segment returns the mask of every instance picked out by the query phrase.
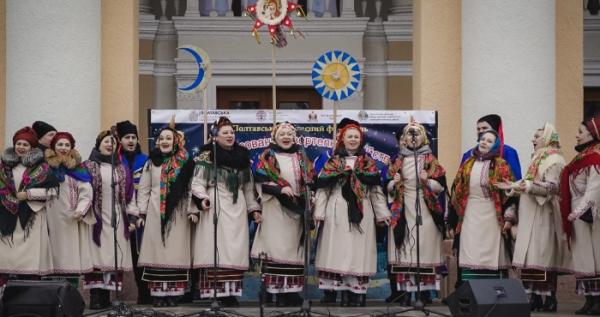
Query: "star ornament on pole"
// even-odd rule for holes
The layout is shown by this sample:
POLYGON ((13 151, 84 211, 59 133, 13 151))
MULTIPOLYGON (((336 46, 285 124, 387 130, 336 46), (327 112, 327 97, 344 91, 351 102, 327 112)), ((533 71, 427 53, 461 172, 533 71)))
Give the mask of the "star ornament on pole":
POLYGON ((258 32, 261 27, 266 25, 273 44, 280 48, 287 46, 287 41, 282 26, 288 29, 295 39, 297 35, 304 37, 302 32, 294 28, 290 15, 295 13, 299 16, 306 17, 301 5, 290 1, 282 0, 258 0, 256 4, 250 5, 246 8, 244 14, 252 18, 254 22, 253 24, 252 35, 260 45, 260 36, 258 32))

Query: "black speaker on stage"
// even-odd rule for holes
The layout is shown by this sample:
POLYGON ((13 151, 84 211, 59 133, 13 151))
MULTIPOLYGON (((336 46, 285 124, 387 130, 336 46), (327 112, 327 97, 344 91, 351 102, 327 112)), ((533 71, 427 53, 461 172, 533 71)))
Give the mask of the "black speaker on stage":
POLYGON ((6 317, 16 316, 23 317, 27 316, 44 317, 79 317, 83 315, 85 304, 81 295, 68 281, 28 281, 12 280, 7 282, 2 301, 3 307, 1 316, 6 317))
POLYGON ((520 281, 513 279, 483 279, 479 280, 471 280, 463 282, 446 300, 453 317, 481 317, 485 316, 490 317, 530 317, 530 304, 520 281))

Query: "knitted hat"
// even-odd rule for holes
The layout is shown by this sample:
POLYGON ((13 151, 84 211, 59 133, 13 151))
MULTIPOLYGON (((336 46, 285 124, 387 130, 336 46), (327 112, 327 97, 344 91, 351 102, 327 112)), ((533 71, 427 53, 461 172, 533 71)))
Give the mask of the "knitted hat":
POLYGON ((137 137, 138 137, 138 133, 136 125, 127 120, 126 121, 122 121, 117 123, 116 126, 117 133, 119 138, 122 138, 128 134, 133 134, 137 137))
POLYGON ((104 130, 99 133, 96 139, 95 148, 95 149, 99 150, 99 148, 100 144, 105 137, 110 136, 111 133, 110 130, 104 130))
POLYGON ((13 137, 13 147, 17 142, 19 140, 23 140, 27 141, 30 145, 32 147, 37 147, 38 145, 38 138, 36 132, 30 127, 27 126, 22 128, 17 131, 16 132, 13 137))
POLYGON ((66 139, 70 142, 71 146, 71 148, 75 148, 75 140, 73 136, 68 132, 57 132, 51 141, 50 146, 50 148, 54 150, 55 148, 56 143, 61 139, 66 139))
POLYGON ((38 138, 42 138, 46 133, 53 131, 57 131, 53 126, 45 122, 41 121, 35 121, 32 126, 33 130, 35 131, 38 138))

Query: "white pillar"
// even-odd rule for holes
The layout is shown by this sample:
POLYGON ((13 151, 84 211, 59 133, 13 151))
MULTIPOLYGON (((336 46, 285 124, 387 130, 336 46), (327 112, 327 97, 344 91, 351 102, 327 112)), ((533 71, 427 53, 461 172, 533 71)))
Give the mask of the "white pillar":
POLYGON ((463 150, 474 146, 476 137, 476 120, 485 114, 496 113, 503 117, 505 142, 516 148, 519 153, 522 169, 527 166, 532 149, 530 140, 536 129, 542 127, 545 121, 555 123, 555 0, 533 0, 527 1, 515 0, 497 1, 462 0, 462 110, 462 146, 463 150))
POLYGON ((83 157, 87 157, 95 142, 96 135, 100 131, 101 111, 101 13, 100 0, 59 0, 49 1, 27 0, 7 0, 6 5, 6 125, 5 144, 12 145, 12 136, 16 130, 37 120, 42 120, 51 124, 60 131, 70 131, 76 139, 77 146, 83 157))
POLYGON ((323 17, 332 17, 332 14, 330 10, 330 0, 325 0, 324 2, 324 6, 323 17))
POLYGON ((342 0, 341 3, 342 8, 341 9, 341 16, 344 17, 356 17, 355 7, 354 2, 354 0, 342 0))
POLYGON ((306 10, 307 16, 313 18, 315 17, 314 6, 314 0, 307 0, 307 6, 306 10))
POLYGON ((218 16, 217 7, 217 0, 211 0, 211 7, 209 16, 214 17, 218 16))
POLYGON ((185 14, 186 17, 199 17, 200 15, 199 0, 187 0, 187 6, 185 14))
POLYGON ((153 51, 155 64, 153 73, 155 78, 156 91, 155 100, 157 108, 163 108, 172 109, 176 107, 176 87, 174 75, 176 70, 176 66, 174 60, 177 53, 177 33, 172 20, 164 21, 160 19, 154 42, 154 47, 153 51))

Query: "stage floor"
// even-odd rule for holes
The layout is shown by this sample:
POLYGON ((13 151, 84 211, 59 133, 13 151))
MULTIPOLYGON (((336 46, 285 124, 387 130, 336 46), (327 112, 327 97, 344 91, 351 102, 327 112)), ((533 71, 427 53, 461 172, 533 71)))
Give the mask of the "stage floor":
MULTIPOLYGON (((320 313, 334 317, 338 316, 351 317, 362 317, 377 316, 388 311, 391 313, 400 311, 406 309, 406 307, 392 306, 388 306, 382 301, 368 301, 367 307, 357 308, 348 308, 336 306, 322 306, 318 304, 313 305, 312 310, 316 313, 320 313)), ((150 306, 134 305, 130 307, 136 312, 135 316, 187 316, 191 317, 196 316, 200 312, 208 309, 207 304, 199 303, 201 304, 183 304, 177 307, 154 308, 150 306), (163 313, 153 315, 153 311, 163 313)), ((560 303, 559 301, 558 313, 544 313, 534 312, 531 316, 548 317, 561 317, 580 316, 573 313, 582 305, 580 302, 570 302, 560 303)), ((255 303, 242 303, 240 308, 230 309, 245 316, 260 317, 259 308, 255 303)), ((283 313, 295 311, 295 308, 266 307, 264 316, 273 317, 283 313)), ((435 303, 427 307, 433 311, 445 314, 450 315, 449 309, 440 303, 435 303)), ((398 314, 397 316, 416 316, 414 317, 426 316, 421 312, 413 312, 398 314)), ((86 310, 85 314, 93 314, 92 316, 107 316, 106 312, 94 314, 95 311, 86 310)), ((429 316, 437 316, 434 313, 429 316)))

